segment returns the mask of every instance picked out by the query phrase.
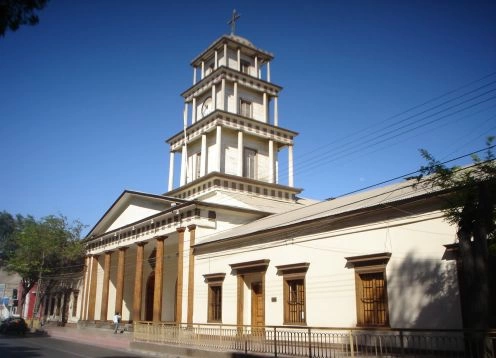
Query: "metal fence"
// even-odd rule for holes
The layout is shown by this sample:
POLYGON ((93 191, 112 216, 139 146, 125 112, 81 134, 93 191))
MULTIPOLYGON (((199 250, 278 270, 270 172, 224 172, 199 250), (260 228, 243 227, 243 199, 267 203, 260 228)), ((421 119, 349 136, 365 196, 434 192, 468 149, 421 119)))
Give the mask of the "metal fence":
POLYGON ((356 357, 477 357, 494 358, 496 346, 496 331, 484 332, 471 332, 459 330, 428 330, 364 329, 270 326, 255 328, 248 326, 201 324, 192 324, 156 323, 140 321, 134 323, 134 341, 186 346, 201 349, 250 353, 279 357, 307 357, 311 358, 356 357))

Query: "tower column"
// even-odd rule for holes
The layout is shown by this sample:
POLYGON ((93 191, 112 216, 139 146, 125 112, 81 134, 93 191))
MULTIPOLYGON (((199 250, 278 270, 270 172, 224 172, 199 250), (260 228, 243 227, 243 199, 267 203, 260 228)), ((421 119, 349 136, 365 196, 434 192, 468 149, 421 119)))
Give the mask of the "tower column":
POLYGON ((183 112, 183 127, 186 128, 187 128, 188 124, 188 104, 189 103, 185 102, 183 112))
POLYGON ((92 258, 91 267, 91 277, 89 293, 88 319, 89 320, 95 320, 95 310, 96 298, 97 280, 98 260, 99 256, 95 254, 92 258))
POLYGON ((101 305, 100 320, 105 321, 107 320, 108 308, 109 289, 110 273, 111 257, 112 251, 107 251, 109 252, 105 252, 104 261, 104 272, 103 281, 102 294, 101 305))
POLYGON ((267 94, 265 91, 263 94, 263 120, 266 124, 268 120, 268 99, 267 94))
POLYGON ((206 166, 207 160, 207 145, 206 134, 202 134, 201 141, 201 148, 200 167, 200 176, 202 176, 206 175, 207 170, 206 166))
POLYGON ((163 284, 164 248, 164 240, 168 237, 164 235, 156 237, 156 254, 155 275, 154 286, 153 309, 153 322, 160 322, 162 314, 162 290, 163 284))
POLYGON ((196 120, 197 112, 197 101, 196 97, 193 97, 192 102, 192 123, 195 123, 197 119, 196 120))
POLYGON ((176 229, 178 233, 178 253, 177 270, 178 274, 177 283, 176 309, 176 323, 182 323, 182 316, 183 294, 183 279, 184 269, 183 265, 184 247, 184 235, 185 227, 180 227, 176 229))
POLYGON ((239 105, 238 90, 238 86, 237 82, 234 82, 233 96, 234 98, 234 106, 233 111, 235 114, 239 114, 239 110, 238 109, 239 105))
POLYGON ((190 326, 193 322, 194 297, 194 268, 195 270, 194 264, 193 247, 195 244, 195 240, 196 224, 188 226, 190 242, 189 245, 189 259, 188 282, 188 291, 187 314, 187 322, 190 326))
POLYGON ((276 95, 274 98, 274 126, 278 126, 278 98, 276 95))
POLYGON ((128 247, 120 247, 119 249, 118 256, 117 275, 116 294, 115 311, 122 315, 122 309, 123 299, 124 287, 125 265, 125 253, 128 247))
POLYGON ((181 161, 181 166, 180 185, 182 186, 186 184, 187 166, 187 148, 186 144, 183 144, 182 148, 181 161))
POLYGON ((137 244, 136 262, 136 266, 134 287, 133 308, 133 312, 132 317, 133 321, 137 321, 141 320, 142 293, 143 279, 144 248, 147 242, 141 242, 137 244))
POLYGON ((222 156, 221 157, 222 151, 222 128, 219 124, 216 128, 216 152, 217 156, 216 171, 221 172, 221 168, 222 156))
POLYGON ((211 96, 212 98, 213 110, 217 109, 217 105, 216 90, 216 86, 214 83, 212 86, 211 96))
POLYGON ((254 60, 255 76, 258 76, 256 77, 260 78, 259 73, 258 56, 255 56, 254 60))
POLYGON ((293 159, 293 145, 289 145, 288 148, 288 186, 293 187, 294 185, 294 180, 293 175, 294 177, 293 168, 293 164, 294 166, 293 159))
POLYGON ((174 156, 175 156, 173 151, 170 152, 169 166, 169 170, 168 187, 168 191, 174 190, 173 189, 173 185, 174 171, 174 156))
POLYGON ((218 53, 217 48, 214 53, 214 69, 215 71, 218 67, 218 53))
POLYGON ((193 67, 193 85, 196 84, 197 80, 197 68, 195 67, 193 67))
POLYGON ((224 111, 228 110, 226 108, 226 88, 225 84, 226 84, 225 78, 224 77, 221 81, 221 98, 220 109, 224 110, 224 111))
POLYGON ((228 67, 228 63, 227 50, 227 43, 224 43, 223 47, 224 59, 224 64, 227 68, 228 67))
POLYGON ((241 50, 239 47, 237 50, 237 70, 240 71, 241 71, 241 50))
POLYGON ((205 75, 205 65, 203 60, 201 63, 201 79, 203 79, 205 75))
POLYGON ((273 140, 269 140, 269 183, 274 183, 275 172, 274 163, 275 165, 274 150, 274 142, 273 140))
POLYGON ((270 71, 271 73, 270 68, 270 62, 267 62, 267 82, 271 82, 271 76, 269 75, 271 75, 270 71))
POLYGON ((243 168, 244 164, 243 161, 244 157, 243 152, 244 144, 243 137, 243 133, 242 131, 238 131, 238 160, 237 175, 241 177, 243 176, 243 168))

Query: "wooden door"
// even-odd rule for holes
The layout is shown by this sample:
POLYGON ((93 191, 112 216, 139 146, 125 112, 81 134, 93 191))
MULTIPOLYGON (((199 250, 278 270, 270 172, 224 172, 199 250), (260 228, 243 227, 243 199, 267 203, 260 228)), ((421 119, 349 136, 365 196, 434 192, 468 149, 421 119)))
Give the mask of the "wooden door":
POLYGON ((153 307, 154 293, 155 277, 155 273, 156 272, 152 271, 147 281, 146 289, 145 310, 145 320, 148 321, 152 321, 153 319, 153 307))
POLYGON ((265 323, 264 320, 264 312, 263 291, 263 287, 262 282, 256 282, 251 284, 251 322, 252 328, 257 327, 263 327, 265 323))

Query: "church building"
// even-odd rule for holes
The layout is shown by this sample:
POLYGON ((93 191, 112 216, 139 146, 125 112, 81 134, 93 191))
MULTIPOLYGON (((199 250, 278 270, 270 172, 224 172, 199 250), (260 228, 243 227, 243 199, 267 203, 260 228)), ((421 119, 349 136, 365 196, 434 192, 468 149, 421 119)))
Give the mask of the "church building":
POLYGON ((185 101, 181 130, 166 139, 171 149, 167 193, 154 194, 125 190, 91 230, 85 240, 87 247, 84 277, 77 300, 78 321, 82 324, 109 323, 115 312, 119 312, 124 322, 209 323, 256 327, 264 326, 433 328, 461 328, 462 322, 456 264, 453 251, 457 228, 444 221, 442 211, 443 195, 420 183, 415 186, 408 181, 322 202, 301 198, 302 188, 295 187, 293 146, 297 132, 284 126, 284 118, 279 118, 278 101, 282 88, 271 80, 272 53, 259 48, 246 39, 232 33, 220 37, 192 60, 193 84, 181 94, 185 101))

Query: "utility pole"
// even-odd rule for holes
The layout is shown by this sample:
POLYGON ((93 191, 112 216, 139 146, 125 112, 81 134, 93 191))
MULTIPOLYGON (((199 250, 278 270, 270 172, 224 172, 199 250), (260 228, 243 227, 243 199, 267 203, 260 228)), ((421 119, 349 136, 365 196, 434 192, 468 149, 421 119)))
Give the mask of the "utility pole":
POLYGON ((42 255, 42 260, 39 272, 39 275, 37 283, 37 289, 35 299, 34 309, 33 316, 31 322, 31 328, 33 328, 35 316, 38 315, 38 317, 41 324, 41 316, 39 312, 40 299, 39 299, 41 292, 42 277, 42 273, 44 262, 45 255, 43 250, 42 255))

